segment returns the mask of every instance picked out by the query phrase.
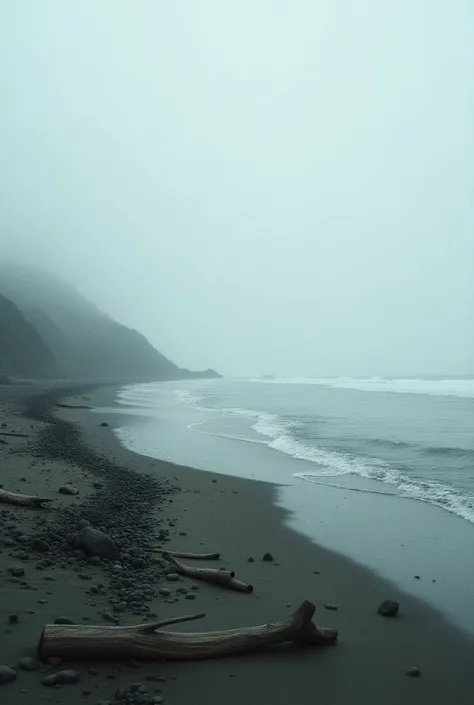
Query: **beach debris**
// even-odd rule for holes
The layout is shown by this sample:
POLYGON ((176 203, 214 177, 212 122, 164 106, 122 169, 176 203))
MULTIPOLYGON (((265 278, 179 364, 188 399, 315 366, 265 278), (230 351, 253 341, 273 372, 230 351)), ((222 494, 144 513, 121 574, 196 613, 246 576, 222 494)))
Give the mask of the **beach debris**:
POLYGON ((273 555, 271 553, 267 552, 263 555, 262 559, 263 561, 268 562, 272 562, 274 559, 273 555))
POLYGON ((34 671, 38 670, 38 662, 35 658, 28 656, 21 658, 19 664, 19 668, 24 671, 34 671))
POLYGON ((216 560, 220 559, 220 555, 218 552, 210 553, 196 553, 180 551, 173 550, 167 549, 152 549, 154 550, 158 550, 164 557, 171 556, 178 558, 182 558, 194 560, 216 560))
POLYGON ((190 566, 182 562, 170 554, 165 554, 166 559, 176 568, 177 572, 189 577, 200 579, 239 591, 249 593, 253 591, 253 586, 235 579, 235 575, 234 571, 228 571, 223 569, 205 568, 201 568, 190 566))
POLYGON ((394 600, 384 600, 380 605, 378 609, 378 613, 383 616, 388 617, 393 617, 397 615, 399 611, 400 606, 398 602, 394 600))
POLYGON ((327 645, 336 643, 338 634, 336 630, 316 626, 312 621, 315 611, 315 605, 305 600, 293 614, 282 620, 261 625, 221 631, 193 633, 156 631, 167 625, 204 618, 204 613, 172 618, 158 622, 130 626, 46 625, 41 636, 38 648, 39 659, 46 661, 52 656, 59 656, 64 659, 136 659, 141 661, 150 660, 183 660, 213 658, 258 650, 276 644, 287 642, 310 645, 327 645))
POLYGON ((46 686, 50 686, 70 684, 76 684, 79 680, 79 674, 77 671, 70 669, 65 669, 52 674, 50 674, 43 678, 42 684, 46 686))
POLYGON ((8 684, 14 682, 17 678, 17 671, 13 668, 6 665, 0 665, 0 685, 8 684))
POLYGON ((336 611, 338 610, 338 606, 334 604, 328 603, 326 604, 324 604, 324 608, 331 611, 336 611))
POLYGON ((119 559, 119 552, 115 543, 108 535, 101 531, 90 526, 85 526, 74 536, 73 543, 75 547, 84 551, 87 555, 96 556, 114 561, 119 559))
POLYGON ((415 666, 410 668, 406 671, 406 675, 412 677, 419 677, 421 676, 421 672, 419 668, 415 666))
POLYGON ((91 405, 74 404, 60 403, 56 403, 56 407, 62 408, 75 409, 92 409, 91 405))
POLYGON ((43 503, 49 503, 53 501, 51 498, 42 498, 18 493, 14 493, 0 488, 0 502, 36 508, 43 508, 43 503))
POLYGON ((79 494, 79 490, 77 488, 70 484, 66 483, 66 484, 60 486, 58 490, 58 493, 68 495, 75 495, 79 494))

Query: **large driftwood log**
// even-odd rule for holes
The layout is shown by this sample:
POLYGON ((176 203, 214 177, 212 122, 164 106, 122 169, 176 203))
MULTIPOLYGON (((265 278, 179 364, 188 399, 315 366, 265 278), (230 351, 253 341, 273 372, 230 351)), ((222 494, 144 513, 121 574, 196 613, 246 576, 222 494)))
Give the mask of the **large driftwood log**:
POLYGON ((303 602, 299 608, 286 619, 264 625, 221 631, 194 633, 156 632, 159 628, 168 624, 200 618, 205 615, 177 618, 156 623, 132 626, 48 625, 44 628, 38 647, 39 658, 44 661, 52 657, 66 659, 113 659, 160 660, 184 660, 212 658, 259 650, 272 645, 285 642, 295 642, 308 645, 320 645, 333 644, 337 639, 337 630, 318 627, 311 621, 316 608, 311 602, 303 602))
POLYGON ((239 591, 249 593, 253 591, 253 586, 236 579, 234 571, 228 571, 223 569, 207 568, 201 568, 190 566, 177 559, 174 555, 168 554, 165 557, 171 564, 175 566, 176 570, 183 575, 213 583, 239 591))
POLYGON ((165 557, 172 556, 172 557, 189 559, 196 560, 220 560, 220 554, 216 552, 214 553, 196 553, 180 551, 163 549, 156 549, 165 557))
POLYGON ((36 508, 43 508, 43 503, 48 503, 54 500, 51 498, 43 498, 17 493, 10 492, 6 490, 0 489, 0 502, 36 508))

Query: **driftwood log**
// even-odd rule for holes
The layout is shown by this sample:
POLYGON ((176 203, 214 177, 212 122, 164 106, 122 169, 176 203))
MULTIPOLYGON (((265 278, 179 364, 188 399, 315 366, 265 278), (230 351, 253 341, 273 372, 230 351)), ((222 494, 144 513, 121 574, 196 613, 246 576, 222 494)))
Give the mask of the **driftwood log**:
POLYGON ((15 437, 24 437, 22 438, 28 437, 28 434, 24 433, 16 432, 8 432, 2 431, 1 433, 0 431, 0 436, 15 437))
POLYGON ((36 508, 43 508, 43 504, 52 502, 53 498, 43 498, 17 493, 10 492, 6 490, 0 489, 0 502, 36 508))
POLYGON ((317 627, 312 621, 316 606, 309 602, 303 602, 299 608, 286 619, 264 625, 221 631, 195 633, 157 632, 159 628, 168 624, 202 618, 203 614, 166 620, 161 622, 132 626, 48 625, 43 629, 38 648, 38 656, 43 662, 52 657, 66 659, 131 659, 152 661, 157 660, 184 660, 213 658, 259 650, 282 642, 295 642, 308 645, 322 645, 333 644, 337 639, 337 630, 317 627))
POLYGON ((60 403, 56 403, 56 407, 60 408, 77 409, 91 409, 93 408, 89 405, 73 404, 60 403))
POLYGON ((165 557, 172 556, 172 557, 189 559, 196 560, 220 560, 220 554, 216 552, 217 553, 196 553, 180 551, 161 549, 156 549, 165 557))
POLYGON ((177 559, 174 555, 166 554, 164 557, 173 565, 180 574, 209 582, 242 592, 249 593, 253 591, 253 586, 236 579, 234 571, 228 571, 223 569, 205 568, 190 566, 177 559))

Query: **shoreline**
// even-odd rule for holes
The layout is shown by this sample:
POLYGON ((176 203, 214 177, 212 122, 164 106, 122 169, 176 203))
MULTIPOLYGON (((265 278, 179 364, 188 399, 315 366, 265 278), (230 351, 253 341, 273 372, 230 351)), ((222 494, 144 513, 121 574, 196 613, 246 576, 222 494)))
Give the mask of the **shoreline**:
MULTIPOLYGON (((315 693, 334 702, 357 695, 369 703, 444 702, 470 703, 471 699, 469 669, 474 643, 423 602, 405 594, 351 560, 320 547, 284 525, 289 513, 272 503, 277 489, 266 483, 203 472, 138 455, 122 447, 112 431, 117 418, 101 416, 86 410, 56 409, 58 419, 51 422, 62 443, 69 432, 81 436, 67 457, 67 473, 82 478, 81 500, 68 500, 74 508, 95 501, 97 478, 76 465, 102 457, 109 474, 116 468, 127 468, 137 485, 150 488, 156 482, 164 491, 153 515, 153 525, 165 527, 170 533, 170 547, 191 551, 222 551, 225 563, 236 570, 237 577, 255 584, 253 595, 241 595, 199 582, 191 611, 187 602, 192 581, 184 578, 175 585, 187 592, 180 592, 155 571, 153 589, 159 585, 170 590, 170 596, 151 595, 146 609, 164 619, 198 609, 207 615, 198 630, 230 628, 258 624, 285 617, 305 598, 317 603, 316 624, 336 627, 341 635, 338 646, 313 650, 279 647, 260 653, 201 662, 157 663, 137 668, 120 664, 96 664, 98 675, 91 675, 86 668, 91 664, 77 664, 81 685, 60 687, 56 702, 78 703, 111 700, 117 687, 145 678, 144 673, 166 679, 161 685, 165 703, 189 702, 190 692, 195 702, 221 703, 223 692, 231 702, 240 702, 244 688, 246 703, 289 703, 298 691, 298 703, 314 702, 315 693), (401 605, 399 618, 387 619, 377 615, 377 607, 383 599, 397 599, 401 605), (406 669, 418 665, 423 677, 415 679, 405 676, 406 669), (266 563, 260 559, 267 550, 273 554, 276 561, 266 563), (337 604, 337 612, 323 609, 326 603, 337 604)), ((21 620, 16 629, 11 629, 1 645, 0 663, 11 664, 37 645, 39 625, 67 610, 72 618, 100 623, 100 610, 111 609, 109 586, 103 595, 84 599, 84 585, 91 585, 77 577, 79 570, 87 570, 95 582, 109 575, 103 566, 92 566, 86 561, 84 566, 50 567, 54 595, 48 604, 39 606, 34 591, 35 614, 21 620)), ((0 688, 5 704, 32 702, 51 702, 52 691, 42 685, 39 673, 21 674, 15 683, 0 688)), ((27 450, 23 456, 7 453, 9 446, 1 446, 4 465, 16 463, 37 490, 41 484, 36 465, 40 460, 27 450)), ((5 611, 12 612, 28 592, 7 588, 6 568, 12 561, 5 546, 0 557, 2 588, 6 594, 5 611)), ((56 400, 84 392, 70 387, 65 391, 54 389, 43 396, 43 409, 51 410, 56 400)), ((95 408, 109 405, 113 388, 86 392, 95 408)), ((28 529, 32 513, 2 505, 22 528, 28 529)), ((122 623, 134 623, 142 618, 127 611, 118 614, 122 623)), ((149 548, 153 537, 142 534, 143 545, 149 548)), ((51 475, 60 480, 58 467, 51 467, 51 475)), ((42 457, 40 461, 50 466, 52 460, 42 457)), ((187 632, 196 630, 182 625, 187 632)))

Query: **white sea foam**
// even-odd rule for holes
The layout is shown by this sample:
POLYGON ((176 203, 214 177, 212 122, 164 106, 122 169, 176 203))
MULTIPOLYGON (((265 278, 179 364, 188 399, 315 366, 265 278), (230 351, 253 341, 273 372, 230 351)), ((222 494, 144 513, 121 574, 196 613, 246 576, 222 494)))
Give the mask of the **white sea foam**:
POLYGON ((347 377, 331 378, 298 378, 255 379, 251 381, 266 384, 315 385, 343 389, 348 389, 371 392, 385 392, 411 394, 418 394, 434 396, 452 396, 466 398, 474 398, 474 379, 444 379, 438 380, 416 379, 384 379, 379 377, 367 378, 351 378, 347 377))

